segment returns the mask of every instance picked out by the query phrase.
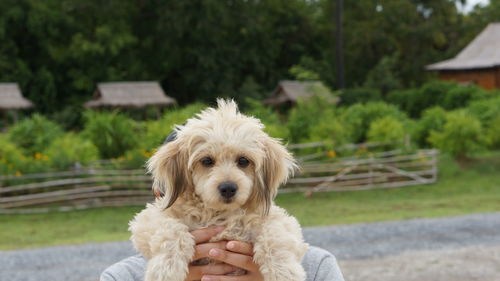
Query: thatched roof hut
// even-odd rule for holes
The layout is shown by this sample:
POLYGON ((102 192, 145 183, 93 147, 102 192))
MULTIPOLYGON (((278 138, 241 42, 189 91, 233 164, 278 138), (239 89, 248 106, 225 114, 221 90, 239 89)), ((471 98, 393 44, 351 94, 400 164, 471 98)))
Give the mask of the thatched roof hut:
POLYGON ((429 65, 425 68, 428 70, 438 71, 440 79, 454 81, 466 84, 475 84, 486 89, 500 88, 500 23, 490 23, 480 34, 455 57, 451 59, 429 65))
POLYGON ((84 106, 87 108, 107 107, 120 108, 140 108, 148 106, 168 106, 176 103, 175 99, 165 95, 165 94, 158 82, 111 82, 107 83, 99 83, 91 101, 87 102, 84 106))
POLYGON ((34 106, 32 102, 23 97, 19 87, 17 83, 0 83, 0 110, 13 110, 30 108, 34 106))
MULTIPOLYGON (((271 97, 262 101, 266 104, 270 105, 274 105, 295 104, 299 99, 303 98, 307 98, 312 96, 316 94, 329 94, 330 92, 328 88, 320 81, 289 81, 285 80, 280 82, 273 92, 271 97)), ((338 97, 332 97, 332 102, 337 102, 339 101, 338 97)))

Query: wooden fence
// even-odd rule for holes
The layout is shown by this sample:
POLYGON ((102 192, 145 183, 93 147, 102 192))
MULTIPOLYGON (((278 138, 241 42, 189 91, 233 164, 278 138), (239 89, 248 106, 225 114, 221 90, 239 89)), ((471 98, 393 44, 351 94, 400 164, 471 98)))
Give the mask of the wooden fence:
MULTIPOLYGON (((132 170, 110 170, 100 163, 101 168, 83 167, 70 171, 24 175, 20 176, 0 176, 0 213, 35 213, 55 211, 64 211, 97 207, 143 205, 153 199, 150 176, 145 174, 144 169, 132 170)), ((400 150, 396 150, 373 153, 368 153, 363 156, 337 157, 335 152, 321 148, 327 145, 323 143, 309 143, 311 144, 289 145, 291 150, 312 149, 318 149, 319 151, 298 157, 301 168, 295 177, 290 180, 286 186, 280 189, 280 193, 297 192, 303 192, 310 195, 316 192, 360 190, 379 188, 390 188, 414 185, 435 183, 437 176, 437 150, 421 150, 411 153, 405 153, 400 150)), ((364 151, 371 147, 378 147, 382 144, 357 144, 340 147, 336 151, 359 149, 364 151)))

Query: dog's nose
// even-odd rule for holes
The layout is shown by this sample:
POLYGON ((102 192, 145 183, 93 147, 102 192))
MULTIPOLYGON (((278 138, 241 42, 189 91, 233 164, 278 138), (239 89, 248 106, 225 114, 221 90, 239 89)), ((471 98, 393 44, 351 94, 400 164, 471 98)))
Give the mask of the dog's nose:
POLYGON ((227 199, 231 198, 236 194, 237 190, 237 186, 235 183, 229 182, 224 182, 219 185, 218 188, 221 195, 223 197, 227 199))

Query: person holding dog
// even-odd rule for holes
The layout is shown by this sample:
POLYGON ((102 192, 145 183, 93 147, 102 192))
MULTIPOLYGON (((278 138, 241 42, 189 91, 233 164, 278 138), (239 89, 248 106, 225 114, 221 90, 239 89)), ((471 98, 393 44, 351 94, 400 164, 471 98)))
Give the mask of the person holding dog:
MULTIPOLYGON (((211 238, 219 233, 224 228, 216 226, 190 231, 196 242, 194 260, 208 257, 222 262, 221 264, 201 265, 203 266, 190 265, 188 275, 185 281, 197 280, 208 281, 264 281, 258 267, 252 260, 253 250, 251 244, 239 241, 230 241, 208 242, 211 238), (246 274, 236 276, 224 275, 240 269, 246 270, 246 274)), ((328 252, 322 249, 314 247, 310 247, 302 262, 307 275, 307 281, 344 281, 341 271, 334 256, 328 252)), ((141 256, 134 256, 123 260, 109 267, 101 274, 100 281, 143 281, 146 262, 145 258, 141 256)))

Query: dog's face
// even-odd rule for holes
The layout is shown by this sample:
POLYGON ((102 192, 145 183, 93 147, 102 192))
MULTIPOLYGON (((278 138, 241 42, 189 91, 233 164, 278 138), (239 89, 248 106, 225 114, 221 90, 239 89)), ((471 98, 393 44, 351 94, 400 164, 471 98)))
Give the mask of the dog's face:
POLYGON ((219 100, 217 109, 209 108, 177 129, 176 139, 162 146, 158 151, 148 162, 148 167, 153 176, 153 189, 166 195, 163 201, 166 207, 170 207, 178 197, 188 192, 194 193, 207 207, 218 210, 232 210, 238 208, 247 208, 258 209, 267 212, 280 184, 284 183, 296 167, 293 157, 277 140, 270 137, 262 130, 263 126, 259 120, 239 113, 236 104, 232 101, 219 100))

